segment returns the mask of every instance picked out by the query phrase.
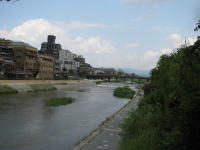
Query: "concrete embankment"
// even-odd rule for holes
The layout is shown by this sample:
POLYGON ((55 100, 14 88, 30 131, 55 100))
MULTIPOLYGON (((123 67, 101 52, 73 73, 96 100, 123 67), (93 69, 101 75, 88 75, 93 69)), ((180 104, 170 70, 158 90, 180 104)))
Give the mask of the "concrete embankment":
POLYGON ((63 89, 67 88, 72 87, 91 85, 95 85, 96 83, 94 81, 90 80, 0 80, 0 86, 6 85, 11 87, 15 89, 19 92, 28 92, 33 90, 31 86, 34 85, 44 85, 49 86, 47 85, 52 85, 59 90, 59 89, 63 89))
POLYGON ((115 150, 117 149, 119 145, 120 139, 121 138, 119 134, 121 132, 120 125, 123 121, 124 119, 128 117, 128 112, 129 112, 136 109, 139 101, 140 99, 141 91, 138 91, 134 98, 130 102, 108 119, 101 124, 98 128, 89 135, 86 137, 76 145, 74 146, 73 150, 96 150, 100 149, 115 150))

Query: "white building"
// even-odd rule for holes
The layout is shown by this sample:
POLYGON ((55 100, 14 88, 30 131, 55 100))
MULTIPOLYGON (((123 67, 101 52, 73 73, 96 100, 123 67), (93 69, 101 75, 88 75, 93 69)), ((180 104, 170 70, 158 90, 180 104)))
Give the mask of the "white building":
POLYGON ((60 65, 61 70, 68 70, 66 71, 72 70, 76 71, 79 67, 79 62, 74 61, 74 59, 77 55, 73 53, 72 53, 68 50, 59 50, 59 60, 61 64, 60 65))

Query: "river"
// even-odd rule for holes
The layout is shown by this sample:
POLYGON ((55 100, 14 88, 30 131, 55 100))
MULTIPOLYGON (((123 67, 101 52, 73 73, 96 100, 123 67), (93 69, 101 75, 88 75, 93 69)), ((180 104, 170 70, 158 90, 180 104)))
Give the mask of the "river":
POLYGON ((116 84, 103 84, 98 86, 94 85, 92 86, 72 87, 64 90, 60 90, 51 92, 31 93, 23 93, 12 95, 0 96, 0 150, 68 150, 72 149, 73 145, 75 144, 87 135, 93 130, 97 128, 99 124, 114 113, 125 105, 129 101, 126 99, 119 99, 113 96, 113 89, 120 85, 116 84), (57 97, 66 97, 71 96, 77 100, 73 103, 68 105, 56 107, 49 107, 45 106, 45 101, 50 98, 57 97))

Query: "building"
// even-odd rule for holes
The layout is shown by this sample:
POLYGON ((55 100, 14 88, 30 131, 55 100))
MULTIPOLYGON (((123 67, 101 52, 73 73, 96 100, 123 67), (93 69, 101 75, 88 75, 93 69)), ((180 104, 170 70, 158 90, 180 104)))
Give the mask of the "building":
POLYGON ((0 46, 7 47, 9 45, 7 44, 13 43, 11 42, 13 41, 2 38, 0 38, 0 46))
POLYGON ((15 78, 16 71, 14 62, 13 61, 13 53, 11 48, 7 48, 3 46, 0 46, 0 77, 2 78, 6 78, 11 79, 15 78))
POLYGON ((41 54, 38 54, 38 61, 39 67, 39 71, 36 77, 38 79, 53 79, 54 77, 54 58, 50 56, 46 56, 41 54))
POLYGON ((85 62, 85 58, 81 55, 77 55, 79 56, 74 57, 74 60, 80 63, 80 64, 84 64, 85 62))
POLYGON ((12 49, 13 53, 13 60, 15 64, 16 68, 16 78, 19 79, 23 79, 25 78, 30 79, 35 78, 38 73, 39 69, 38 67, 39 67, 37 59, 37 49, 33 47, 26 43, 22 42, 13 42, 9 44, 8 43, 8 48, 12 49))
POLYGON ((60 44, 55 43, 56 37, 52 35, 48 35, 47 42, 43 42, 41 45, 41 49, 38 54, 37 49, 26 43, 22 42, 16 42, 0 38, 0 77, 4 76, 14 79, 31 79, 35 78, 46 79, 66 79, 68 75, 75 75, 77 74, 83 76, 89 74, 91 70, 91 66, 85 62, 85 58, 79 55, 79 56, 73 53, 68 50, 63 50, 60 44), (53 72, 53 77, 51 76, 53 72))
POLYGON ((117 75, 118 74, 118 70, 117 72, 114 68, 92 68, 90 74, 95 75, 101 75, 99 74, 108 75, 117 75))
POLYGON ((43 42, 41 45, 41 49, 39 53, 43 54, 44 55, 50 56, 54 58, 54 67, 55 75, 60 72, 61 69, 60 68, 59 53, 59 52, 62 48, 60 44, 56 44, 55 42, 56 38, 56 36, 52 35, 48 35, 47 42, 43 42))
POLYGON ((72 53, 68 50, 60 50, 59 53, 59 60, 61 64, 61 66, 60 66, 62 71, 68 71, 72 70, 72 71, 76 72, 79 67, 79 62, 76 62, 74 59, 76 56, 77 55, 72 53))
POLYGON ((91 68, 91 65, 85 62, 85 58, 83 56, 79 55, 80 56, 76 56, 74 59, 75 61, 79 63, 79 67, 78 72, 79 76, 84 76, 88 74, 90 74, 92 66, 91 68))
POLYGON ((90 74, 95 75, 100 75, 105 74, 104 70, 102 69, 104 68, 92 68, 90 72, 90 74))
POLYGON ((115 69, 111 68, 103 68, 103 72, 104 71, 106 75, 116 75, 117 73, 117 71, 115 69))

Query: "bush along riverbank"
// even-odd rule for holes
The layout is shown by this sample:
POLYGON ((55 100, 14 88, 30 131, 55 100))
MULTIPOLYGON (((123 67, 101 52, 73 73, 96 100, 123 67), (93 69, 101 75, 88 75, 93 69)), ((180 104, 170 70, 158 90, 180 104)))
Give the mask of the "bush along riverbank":
POLYGON ((194 45, 177 49, 177 51, 169 55, 163 55, 158 62, 156 68, 151 71, 151 81, 148 85, 144 86, 145 97, 140 101, 138 109, 134 112, 130 112, 129 116, 122 125, 122 140, 119 149, 122 150, 200 150, 200 39, 194 45))
POLYGON ((130 87, 126 86, 122 87, 119 87, 115 89, 113 94, 115 97, 122 98, 132 99, 135 93, 135 91, 133 91, 130 87))
POLYGON ((29 86, 33 89, 30 91, 28 92, 36 92, 49 91, 53 91, 58 89, 51 84, 33 84, 29 86))
POLYGON ((46 103, 47 106, 54 107, 64 105, 70 104, 74 102, 76 100, 71 97, 62 97, 60 98, 55 98, 49 99, 46 103))
POLYGON ((0 95, 7 94, 13 94, 18 93, 18 91, 7 85, 0 85, 0 95))

